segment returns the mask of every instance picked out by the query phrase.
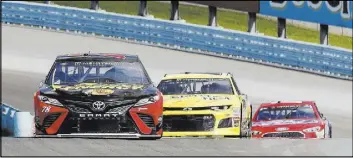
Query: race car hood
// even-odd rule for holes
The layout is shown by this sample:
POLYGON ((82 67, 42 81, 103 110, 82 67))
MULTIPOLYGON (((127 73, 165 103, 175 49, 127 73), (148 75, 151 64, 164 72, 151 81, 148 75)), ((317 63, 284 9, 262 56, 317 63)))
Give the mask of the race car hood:
POLYGON ((293 120, 277 120, 269 121, 253 122, 252 125, 252 130, 263 131, 270 132, 289 131, 300 131, 305 129, 308 128, 319 126, 321 125, 321 122, 315 119, 297 119, 293 120))
POLYGON ((231 105, 240 106, 240 102, 238 97, 233 95, 211 95, 193 94, 189 94, 187 95, 164 95, 164 107, 178 108, 183 107, 203 107, 212 106, 227 105, 231 105))
POLYGON ((41 93, 45 95, 57 96, 112 96, 133 97, 142 97, 146 96, 155 95, 157 91, 157 89, 151 84, 128 84, 124 83, 112 84, 107 84, 87 83, 80 83, 82 84, 71 85, 73 86, 61 85, 55 85, 48 88, 42 89, 41 88, 41 93))

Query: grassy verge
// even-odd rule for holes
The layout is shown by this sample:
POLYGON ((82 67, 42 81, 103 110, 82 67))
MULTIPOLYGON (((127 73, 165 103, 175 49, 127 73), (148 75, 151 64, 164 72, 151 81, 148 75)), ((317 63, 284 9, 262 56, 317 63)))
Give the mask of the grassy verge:
MULTIPOLYGON (((219 10, 217 14, 218 14, 218 21, 219 25, 225 28, 242 31, 247 31, 247 14, 237 13, 223 10, 219 10)), ((179 8, 182 19, 186 20, 189 23, 204 25, 207 25, 208 19, 208 9, 204 7, 185 5, 180 4, 179 8)), ((138 10, 139 1, 100 1, 100 7, 108 12, 113 12, 125 14, 136 15, 138 10)), ((319 43, 319 31, 311 29, 300 27, 293 25, 287 24, 287 38, 302 41, 314 43, 319 43)), ((170 8, 171 8, 169 3, 165 3, 149 1, 148 4, 148 8, 149 14, 155 15, 154 17, 162 19, 169 19, 170 12, 170 8)), ((268 20, 259 16, 257 19, 257 30, 262 33, 266 35, 276 37, 277 35, 277 22, 272 20, 268 20)), ((352 49, 352 37, 342 36, 331 34, 330 33, 329 40, 330 45, 350 49, 352 49)), ((54 3, 59 5, 76 7, 81 8, 90 8, 90 1, 54 1, 54 3)))

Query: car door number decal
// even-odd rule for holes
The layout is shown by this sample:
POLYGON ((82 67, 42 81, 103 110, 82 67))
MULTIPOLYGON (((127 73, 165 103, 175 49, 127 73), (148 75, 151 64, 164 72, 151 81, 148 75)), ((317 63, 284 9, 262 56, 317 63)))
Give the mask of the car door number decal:
POLYGON ((52 107, 50 106, 44 106, 42 110, 42 112, 48 113, 48 111, 49 113, 52 107))

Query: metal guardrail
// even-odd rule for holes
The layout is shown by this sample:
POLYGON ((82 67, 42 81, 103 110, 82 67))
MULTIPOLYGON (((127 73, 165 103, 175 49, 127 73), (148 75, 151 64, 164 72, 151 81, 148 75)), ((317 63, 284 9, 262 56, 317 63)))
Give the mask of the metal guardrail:
POLYGON ((156 19, 151 19, 142 17, 103 12, 92 11, 92 10, 32 3, 26 2, 2 2, 2 22, 46 27, 61 30, 65 30, 76 31, 111 37, 118 37, 124 39, 137 41, 144 44, 148 44, 157 45, 168 48, 194 52, 207 55, 212 55, 276 66, 291 69, 309 72, 344 79, 348 79, 352 80, 352 53, 350 50, 289 40, 285 40, 224 29, 220 29, 156 19))

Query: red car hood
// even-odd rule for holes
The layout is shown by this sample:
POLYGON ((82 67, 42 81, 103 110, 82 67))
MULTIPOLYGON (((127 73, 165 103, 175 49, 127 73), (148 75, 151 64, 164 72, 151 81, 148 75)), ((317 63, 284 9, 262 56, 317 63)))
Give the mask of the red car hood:
POLYGON ((267 121, 253 122, 252 125, 252 129, 255 130, 259 130, 269 132, 289 131, 296 131, 301 130, 312 127, 319 126, 321 125, 321 121, 315 119, 309 120, 305 119, 301 120, 290 120, 286 119, 288 120, 277 120, 267 121))

